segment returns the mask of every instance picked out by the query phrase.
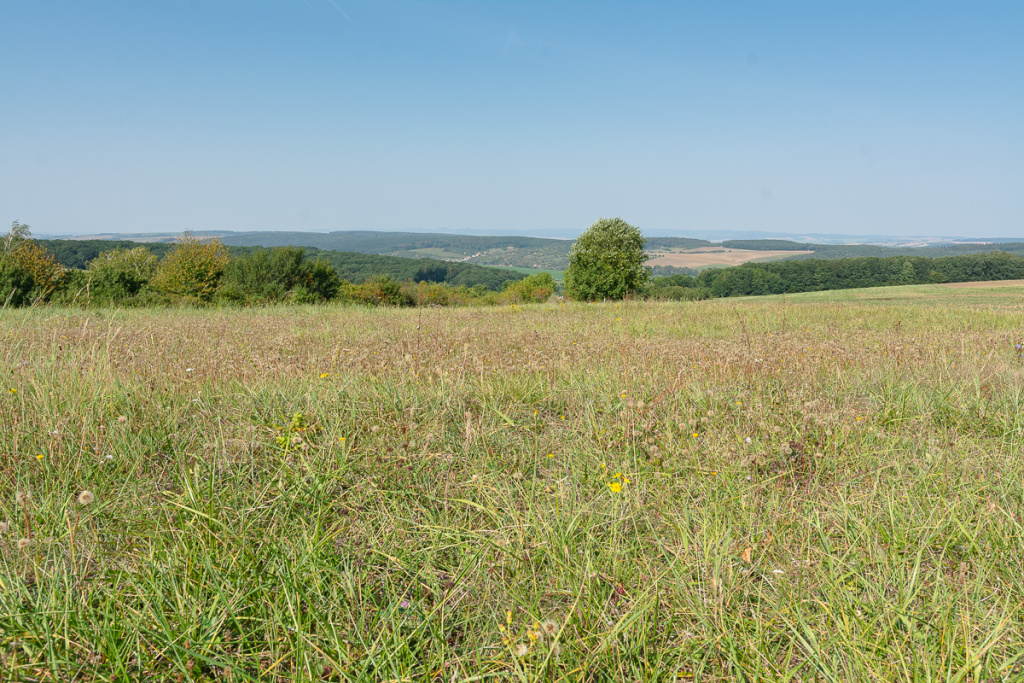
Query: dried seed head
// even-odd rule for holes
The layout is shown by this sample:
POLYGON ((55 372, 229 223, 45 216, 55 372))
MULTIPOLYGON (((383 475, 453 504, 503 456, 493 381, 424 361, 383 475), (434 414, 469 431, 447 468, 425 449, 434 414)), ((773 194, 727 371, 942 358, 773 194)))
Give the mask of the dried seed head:
POLYGON ((17 504, 24 505, 31 501, 31 493, 24 491, 18 491, 15 496, 17 504))
POLYGON ((541 628, 544 633, 549 636, 553 636, 557 634, 559 627, 559 625, 557 621, 550 619, 541 623, 541 628))
POLYGON ((20 538, 17 543, 17 547, 22 550, 27 549, 31 543, 31 540, 27 538, 20 538))
POLYGON ((0 534, 4 533, 8 530, 9 526, 7 522, 0 522, 0 534))
POLYGON ((83 490, 79 495, 77 501, 82 505, 88 505, 94 501, 94 495, 91 491, 87 490, 83 490))
POLYGON ((525 643, 520 643, 516 648, 516 656, 521 658, 526 656, 528 654, 529 648, 525 643))

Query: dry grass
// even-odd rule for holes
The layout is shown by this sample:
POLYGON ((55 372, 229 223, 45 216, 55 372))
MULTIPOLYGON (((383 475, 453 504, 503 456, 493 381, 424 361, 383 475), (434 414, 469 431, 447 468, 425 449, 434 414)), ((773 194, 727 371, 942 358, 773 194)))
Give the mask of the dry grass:
POLYGON ((1020 681, 1024 583, 1024 366, 1012 345, 1022 341, 1022 292, 982 307, 990 292, 936 288, 888 288, 911 302, 868 300, 879 291, 675 304, 545 305, 491 309, 276 308, 260 310, 73 312, 51 309, 4 312, 0 420, 10 428, 0 448, 0 519, 12 525, 0 538, 0 670, 23 680, 483 680, 903 680, 1020 681), (89 506, 76 501, 86 488, 96 496, 89 506), (17 504, 15 491, 31 491, 31 502, 17 504))

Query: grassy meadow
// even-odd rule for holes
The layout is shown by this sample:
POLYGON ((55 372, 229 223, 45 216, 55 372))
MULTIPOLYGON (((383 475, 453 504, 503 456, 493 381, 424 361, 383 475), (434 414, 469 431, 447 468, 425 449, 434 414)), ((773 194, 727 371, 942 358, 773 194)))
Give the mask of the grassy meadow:
POLYGON ((997 287, 920 286, 680 303, 543 304, 522 307, 400 310, 326 306, 228 310, 83 311, 45 308, 0 311, 0 681, 964 681, 1024 681, 1024 363, 1013 346, 1024 341, 1024 285, 997 287))

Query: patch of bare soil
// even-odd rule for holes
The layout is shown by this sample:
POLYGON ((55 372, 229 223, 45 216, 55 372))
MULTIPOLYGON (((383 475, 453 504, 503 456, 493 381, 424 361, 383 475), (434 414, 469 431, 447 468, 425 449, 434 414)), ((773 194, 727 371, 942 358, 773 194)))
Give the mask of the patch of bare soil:
POLYGON ((646 265, 651 266, 669 266, 694 268, 713 265, 735 266, 746 262, 770 260, 805 254, 810 254, 814 252, 808 250, 796 251, 767 251, 732 249, 711 246, 678 252, 666 252, 654 253, 646 265))

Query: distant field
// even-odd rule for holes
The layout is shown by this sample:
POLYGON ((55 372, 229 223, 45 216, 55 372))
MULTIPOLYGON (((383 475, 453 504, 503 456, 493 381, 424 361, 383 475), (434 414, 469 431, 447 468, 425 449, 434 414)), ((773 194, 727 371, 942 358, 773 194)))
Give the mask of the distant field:
POLYGON ((665 266, 695 268, 700 268, 713 265, 728 266, 733 266, 752 261, 768 261, 814 253, 808 250, 798 251, 776 251, 750 250, 715 247, 703 247, 686 251, 653 253, 651 259, 645 263, 649 266, 665 266))
POLYGON ((0 679, 29 681, 520 682, 1018 682, 1024 679, 1024 360, 1013 346, 1024 341, 1024 282, 881 288, 678 303, 547 304, 482 308, 377 309, 333 306, 251 309, 75 310, 41 307, 3 311, 0 326, 0 679))
POLYGON ((1019 287, 1024 286, 1024 280, 1002 280, 1004 281, 986 282, 975 282, 953 283, 949 283, 941 285, 943 287, 960 289, 965 288, 975 289, 980 288, 1003 287, 1019 287))
POLYGON ((548 273, 557 282, 564 282, 564 271, 551 269, 542 269, 522 267, 511 267, 510 269, 527 275, 531 275, 539 273, 548 273))

